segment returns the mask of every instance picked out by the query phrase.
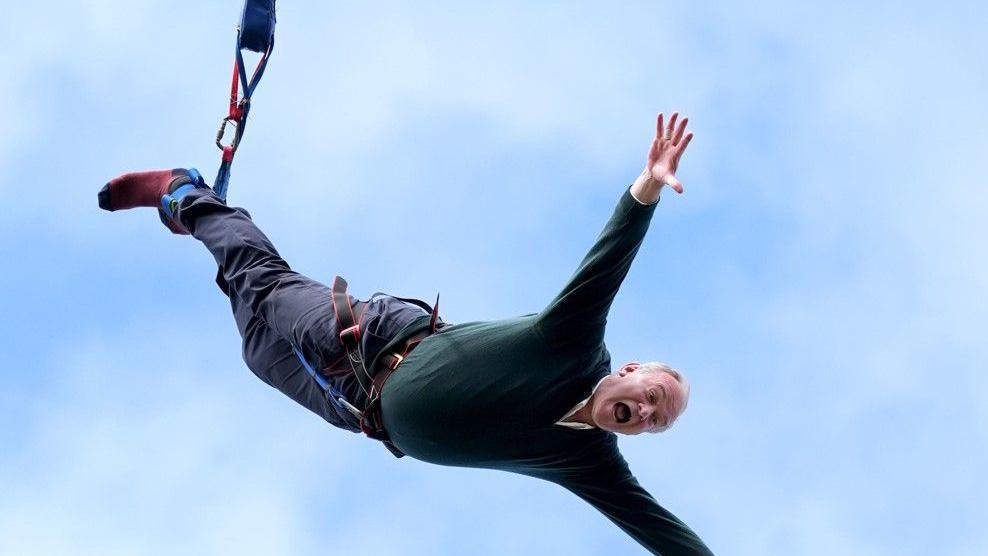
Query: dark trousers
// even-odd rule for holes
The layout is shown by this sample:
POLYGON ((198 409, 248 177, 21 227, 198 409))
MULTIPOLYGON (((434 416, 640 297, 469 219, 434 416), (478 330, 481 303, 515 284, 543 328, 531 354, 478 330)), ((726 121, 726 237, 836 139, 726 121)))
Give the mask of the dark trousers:
MULTIPOLYGON (((234 316, 243 341, 243 357, 250 370, 262 380, 335 426, 353 431, 359 430, 355 420, 341 405, 332 401, 305 368, 294 352, 296 347, 315 370, 346 368, 346 352, 340 339, 329 287, 292 270, 278 253, 270 241, 254 224, 245 210, 228 206, 206 189, 191 193, 182 199, 176 215, 195 238, 202 242, 213 255, 219 268, 217 282, 230 300, 234 316)), ((380 346, 400 331, 405 325, 427 313, 421 307, 384 294, 374 294, 367 303, 361 328, 370 330, 380 346)), ((366 398, 352 374, 344 372, 328 377, 330 383, 356 407, 362 408, 366 398)), ((364 352, 364 357, 369 361, 376 354, 364 352)))

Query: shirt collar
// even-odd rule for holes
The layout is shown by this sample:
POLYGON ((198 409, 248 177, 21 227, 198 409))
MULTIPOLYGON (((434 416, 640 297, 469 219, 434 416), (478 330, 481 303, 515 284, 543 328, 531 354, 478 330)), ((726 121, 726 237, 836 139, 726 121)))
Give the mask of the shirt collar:
POLYGON ((567 420, 571 417, 585 406, 603 381, 610 375, 606 375, 600 379, 593 388, 590 395, 578 403, 568 412, 564 416, 558 420, 555 424, 565 427, 580 430, 587 430, 595 428, 594 426, 580 422, 572 422, 567 420))

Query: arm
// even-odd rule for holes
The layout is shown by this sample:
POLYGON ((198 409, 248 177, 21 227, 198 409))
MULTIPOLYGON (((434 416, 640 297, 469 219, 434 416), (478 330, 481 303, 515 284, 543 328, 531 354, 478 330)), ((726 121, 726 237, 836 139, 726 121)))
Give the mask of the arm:
POLYGON ((566 482, 563 486, 593 506, 653 554, 665 556, 713 556, 712 552, 694 532, 674 515, 659 505, 655 500, 634 478, 620 454, 616 454, 609 464, 595 467, 593 471, 566 482))
POLYGON ((537 317, 536 325, 545 337, 555 344, 566 344, 577 342, 583 345, 597 346, 602 341, 607 314, 614 298, 630 267, 647 231, 655 206, 639 203, 625 190, 613 214, 594 244, 564 288, 537 317))
POLYGON ((662 188, 667 183, 680 193, 684 189, 674 174, 681 156, 692 137, 692 133, 685 133, 686 117, 676 126, 678 113, 674 113, 666 127, 661 113, 657 119, 657 132, 650 147, 645 168, 628 191, 621 198, 611 218, 593 246, 565 287, 538 316, 537 327, 553 343, 576 343, 597 346, 602 340, 609 308, 635 257, 647 230, 662 188))

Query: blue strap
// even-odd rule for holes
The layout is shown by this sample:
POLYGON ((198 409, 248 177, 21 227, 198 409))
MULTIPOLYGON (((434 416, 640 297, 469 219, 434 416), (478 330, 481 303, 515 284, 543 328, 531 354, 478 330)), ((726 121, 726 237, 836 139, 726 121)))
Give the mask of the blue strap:
POLYGON ((338 414, 342 418, 355 430, 360 430, 360 422, 358 417, 347 407, 349 404, 342 392, 326 380, 318 371, 317 373, 298 348, 293 345, 293 350, 296 356, 310 376, 314 379, 338 414))
POLYGON ((223 160, 213 184, 214 191, 219 198, 225 200, 226 198, 231 172, 232 161, 223 160))
MULTIPOLYGON (((268 50, 264 52, 261 59, 258 63, 252 76, 248 80, 245 64, 243 60, 242 48, 239 41, 237 42, 236 56, 241 85, 243 90, 243 98, 248 100, 247 105, 249 107, 249 101, 262 76, 266 68, 267 62, 274 45, 274 40, 272 35, 270 46, 268 50)), ((246 112, 243 117, 246 121, 246 112)))
POLYGON ((333 386, 326 381, 324 377, 315 371, 298 348, 293 346, 293 351, 306 370, 317 383, 324 392, 330 392, 333 386))
POLYGON ((244 6, 241 18, 239 43, 241 48, 245 48, 259 53, 267 51, 273 41, 276 20, 275 9, 275 0, 246 0, 244 6))
POLYGON ((201 175, 195 167, 187 170, 190 181, 180 186, 173 191, 164 195, 161 199, 162 210, 166 214, 168 218, 174 218, 174 214, 179 202, 182 198, 193 190, 207 188, 201 175))
POLYGON ((243 112, 241 127, 246 123, 249 101, 265 70, 268 58, 273 50, 274 44, 274 33, 276 20, 275 11, 275 0, 245 0, 244 7, 238 32, 235 56, 237 60, 238 71, 243 92, 243 97, 246 101, 242 108, 243 112), (245 49, 260 53, 262 56, 252 76, 248 80, 242 52, 245 49))

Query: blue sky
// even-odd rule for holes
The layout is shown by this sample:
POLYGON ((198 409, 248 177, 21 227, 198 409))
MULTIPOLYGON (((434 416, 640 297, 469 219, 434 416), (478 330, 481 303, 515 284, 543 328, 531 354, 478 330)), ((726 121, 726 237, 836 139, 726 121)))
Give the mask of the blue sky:
MULTIPOLYGON (((975 2, 656 3, 510 2, 360 4, 283 1, 279 7, 278 48, 255 98, 251 124, 234 169, 230 201, 246 207, 296 269, 326 281, 342 273, 360 296, 380 290, 427 299, 440 290, 448 321, 485 320, 536 311, 561 287, 642 165, 657 110, 687 112, 696 136, 680 168, 687 194, 665 198, 611 315, 607 341, 615 360, 661 359, 687 372, 694 388, 689 410, 669 433, 620 441, 641 483, 722 554, 988 554, 983 470, 988 468, 988 351, 983 330, 988 316, 984 161, 988 155, 986 8, 975 2)), ((101 2, 5 6, 0 88, 0 258, 0 339, 0 554, 573 554, 639 550, 634 542, 571 494, 533 479, 396 460, 375 443, 332 429, 255 379, 244 367, 229 309, 213 284, 211 260, 201 245, 166 233, 152 211, 98 212, 94 194, 107 179, 126 170, 194 165, 212 177, 219 156, 211 141, 224 110, 238 2, 101 2), (387 528, 367 525, 389 515, 387 528)))

